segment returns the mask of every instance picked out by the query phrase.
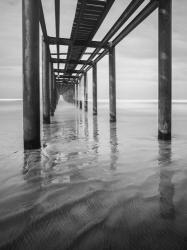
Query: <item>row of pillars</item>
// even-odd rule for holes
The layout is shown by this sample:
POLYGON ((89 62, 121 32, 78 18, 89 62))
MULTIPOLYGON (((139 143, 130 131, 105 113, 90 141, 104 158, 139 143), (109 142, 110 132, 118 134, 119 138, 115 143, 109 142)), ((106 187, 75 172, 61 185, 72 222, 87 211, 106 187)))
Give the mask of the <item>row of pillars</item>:
MULTIPOLYGON (((23 114, 24 136, 24 148, 27 149, 40 148, 40 95, 39 72, 39 0, 22 0, 23 4, 23 114)), ((172 73, 171 37, 171 32, 172 0, 159 0, 159 87, 158 138, 164 140, 171 140, 171 102, 172 96, 171 91, 172 73)), ((50 123, 50 115, 53 115, 59 97, 56 90, 55 78, 52 66, 49 62, 49 52, 47 46, 43 40, 42 52, 43 56, 42 62, 43 74, 43 119, 44 123, 50 123)), ((116 83, 115 60, 115 47, 109 47, 109 90, 110 112, 110 122, 116 122, 116 83)), ((75 88, 75 101, 78 106, 86 111, 88 111, 88 105, 87 74, 84 72, 84 107, 82 101, 78 102, 78 84, 75 88)), ((97 64, 93 64, 93 115, 97 115, 97 64)))
MULTIPOLYGON (((159 86, 158 90, 159 94, 158 107, 158 139, 163 140, 171 140, 171 127, 172 115, 171 117, 172 109, 172 47, 172 0, 160 0, 159 3, 159 86)), ((109 51, 109 96, 110 118, 111 123, 116 121, 116 77, 115 54, 115 47, 110 46, 109 51)), ((97 115, 97 64, 93 64, 93 69, 93 115, 97 115)), ((84 96, 86 111, 88 110, 87 103, 87 96, 84 96)), ((85 72, 84 77, 84 82, 87 82, 87 76, 85 72)), ((87 83, 83 86, 86 87, 85 93, 87 93, 87 83)), ((81 100, 79 105, 82 109, 82 101, 81 100)), ((77 102, 78 104, 78 96, 77 97, 77 102)), ((78 90, 75 92, 78 94, 78 90)), ((75 87, 78 88, 78 86, 75 87)))
MULTIPOLYGON (((116 121, 116 81, 115 62, 115 47, 111 47, 110 49, 109 47, 109 94, 110 114, 110 119, 111 123, 116 121)), ((85 108, 83 109, 88 112, 88 85, 87 72, 85 72, 83 76, 84 76, 84 103, 83 105, 82 100, 79 100, 79 93, 83 91, 81 91, 81 86, 78 84, 75 85, 75 104, 81 109, 85 108)), ((97 64, 93 64, 93 91, 92 89, 93 96, 93 115, 97 115, 98 112, 97 107, 97 64)))

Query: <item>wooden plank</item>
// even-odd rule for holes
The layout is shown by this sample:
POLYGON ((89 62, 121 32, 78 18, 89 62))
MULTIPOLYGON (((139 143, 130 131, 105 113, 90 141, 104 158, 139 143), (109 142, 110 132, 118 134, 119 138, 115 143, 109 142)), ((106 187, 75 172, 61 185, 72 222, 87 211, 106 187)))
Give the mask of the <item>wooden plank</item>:
MULTIPOLYGON (((114 0, 107 0, 106 2, 93 0, 88 0, 82 1, 78 0, 78 3, 72 31, 71 38, 75 40, 79 40, 79 37, 90 43, 97 31, 104 19, 108 13, 109 10, 114 2, 114 0), (80 28, 81 24, 90 25, 91 31, 86 34, 82 35, 78 32, 82 31, 80 28), (90 17, 89 11, 87 16, 87 10, 92 11, 91 15, 90 17), (93 12, 94 9, 97 13, 93 12), (76 39, 74 38, 77 37, 76 39)), ((68 51, 68 59, 77 58, 75 59, 80 59, 85 51, 87 47, 95 47, 89 45, 91 44, 87 44, 81 48, 77 49, 77 48, 71 48, 72 49, 68 51), (74 55, 75 49, 76 49, 77 53, 77 56, 74 55)), ((71 67, 71 69, 76 67, 76 65, 69 65, 67 64, 65 68, 66 70, 71 67)))

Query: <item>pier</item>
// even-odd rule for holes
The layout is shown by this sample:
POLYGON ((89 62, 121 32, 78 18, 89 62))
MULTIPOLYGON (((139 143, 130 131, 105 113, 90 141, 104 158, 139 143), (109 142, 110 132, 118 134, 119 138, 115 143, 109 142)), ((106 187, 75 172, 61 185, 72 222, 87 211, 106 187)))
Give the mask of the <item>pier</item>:
POLYGON ((109 121, 116 122, 116 91, 117 85, 116 81, 115 48, 122 40, 148 17, 153 12, 158 9, 159 31, 158 29, 159 45, 159 56, 158 61, 159 65, 158 100, 158 139, 163 140, 171 140, 172 100, 172 55, 171 51, 172 43, 172 34, 171 30, 172 22, 172 0, 150 0, 148 3, 144 0, 132 0, 120 16, 101 41, 94 41, 93 39, 112 6, 115 0, 78 0, 70 38, 60 37, 60 14, 60 0, 55 0, 54 4, 56 31, 56 36, 52 37, 48 36, 41 0, 22 0, 23 6, 22 12, 23 24, 23 110, 24 144, 24 149, 36 149, 41 147, 40 130, 41 126, 40 121, 40 82, 39 77, 40 73, 39 52, 40 43, 39 30, 39 26, 41 26, 42 32, 42 89, 43 123, 50 124, 51 118, 54 114, 59 99, 59 95, 63 94, 63 89, 71 89, 72 93, 72 103, 85 112, 88 112, 88 84, 87 73, 92 67, 93 71, 93 115, 97 116, 98 112, 97 107, 97 64, 104 56, 108 55, 109 59, 109 104, 110 108, 109 121), (122 27, 144 3, 147 3, 129 23, 119 32, 122 27), (68 46, 68 52, 64 53, 65 59, 60 59, 60 46, 68 46), (56 45, 57 49, 57 53, 51 53, 50 49, 50 45, 56 45), (86 53, 86 48, 94 48, 93 53, 86 53), (86 60, 81 59, 86 54, 90 57, 86 60), (77 65, 82 65, 81 70, 76 69, 77 65), (64 68, 60 69, 59 64, 65 64, 64 68), (55 62, 58 65, 56 70, 53 65, 55 62), (80 84, 83 78, 84 85, 80 84), (84 97, 82 101, 82 94, 84 97))

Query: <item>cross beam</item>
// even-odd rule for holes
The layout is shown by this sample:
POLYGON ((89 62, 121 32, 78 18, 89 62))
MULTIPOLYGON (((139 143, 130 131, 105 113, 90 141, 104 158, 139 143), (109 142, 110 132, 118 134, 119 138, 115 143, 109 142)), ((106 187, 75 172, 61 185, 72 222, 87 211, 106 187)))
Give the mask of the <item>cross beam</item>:
POLYGON ((57 80, 70 79, 80 79, 80 77, 74 76, 68 76, 62 75, 64 76, 56 77, 57 80))
POLYGON ((92 62, 89 62, 85 60, 69 60, 69 61, 66 59, 62 59, 52 58, 50 59, 52 63, 67 63, 67 60, 69 64, 79 64, 88 65, 92 65, 92 62))
MULTIPOLYGON (((114 24, 105 36, 101 42, 101 43, 103 46, 108 43, 108 42, 116 33, 124 24, 138 8, 145 0, 133 0, 135 1, 131 1, 129 5, 127 7, 122 14, 114 24)), ((96 48, 88 59, 88 61, 90 61, 99 53, 100 49, 101 48, 96 48)), ((86 67, 84 66, 80 69, 84 69, 86 67)))
POLYGON ((58 45, 75 46, 87 47, 94 48, 105 48, 105 50, 108 46, 108 44, 106 45, 102 45, 102 43, 98 41, 89 41, 89 42, 82 40, 78 40, 72 41, 71 39, 65 38, 60 38, 52 37, 48 36, 47 39, 48 44, 54 45, 58 44, 58 45))
POLYGON ((82 74, 85 72, 82 70, 70 70, 66 71, 63 69, 54 69, 54 72, 61 73, 65 73, 65 72, 69 74, 77 73, 78 74, 82 74))
MULTIPOLYGON (((110 46, 115 46, 132 31, 141 23, 155 10, 158 8, 158 0, 152 0, 151 2, 146 5, 138 15, 124 28, 120 33, 110 44, 110 46)), ((86 68, 85 70, 86 72, 90 69, 91 69, 93 64, 97 63, 99 61, 108 53, 108 49, 105 49, 93 62, 92 60, 92 65, 86 68)), ((88 60, 89 62, 89 59, 88 60)), ((81 69, 82 71, 82 68, 81 69)))

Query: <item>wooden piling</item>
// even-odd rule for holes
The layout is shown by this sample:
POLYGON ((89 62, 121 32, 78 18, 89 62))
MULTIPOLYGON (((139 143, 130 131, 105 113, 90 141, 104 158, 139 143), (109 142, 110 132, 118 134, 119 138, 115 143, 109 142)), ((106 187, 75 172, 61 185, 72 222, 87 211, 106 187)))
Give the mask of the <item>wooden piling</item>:
POLYGON ((74 105, 76 105, 76 83, 74 86, 74 105))
POLYGON ((116 120, 116 80, 115 63, 115 47, 110 47, 109 50, 109 96, 110 114, 110 120, 111 122, 115 122, 116 120))
POLYGON ((39 75, 39 0, 22 0, 22 17, 23 39, 23 113, 24 145, 24 149, 35 149, 40 148, 40 98, 39 75))
POLYGON ((53 83, 52 87, 53 85, 52 96, 52 101, 51 106, 52 104, 52 111, 54 115, 55 109, 55 90, 56 92, 55 88, 56 84, 56 79, 54 73, 53 75, 53 83))
POLYGON ((57 105, 60 97, 57 86, 57 84, 55 84, 55 111, 57 106, 57 105))
POLYGON ((79 87, 79 108, 82 109, 82 84, 80 80, 79 87))
POLYGON ((50 95, 49 78, 49 55, 47 45, 45 41, 43 39, 42 44, 42 87, 43 105, 43 123, 48 124, 50 124, 50 95))
POLYGON ((77 107, 77 84, 75 84, 75 107, 77 107))
POLYGON ((53 102, 54 96, 54 92, 53 94, 54 90, 54 78, 53 65, 51 62, 49 66, 50 68, 50 112, 51 116, 54 116, 54 111, 53 104, 54 100, 53 102))
POLYGON ((172 37, 172 0, 160 0, 159 3, 159 111, 158 138, 162 140, 171 140, 171 122, 172 116, 171 118, 172 102, 172 37))
POLYGON ((78 108, 79 106, 79 84, 76 85, 77 89, 77 93, 76 104, 78 108))
POLYGON ((97 115, 97 64, 94 64, 93 67, 93 115, 97 115))
POLYGON ((84 76, 84 109, 87 113, 88 109, 88 93, 87 78, 87 74, 85 71, 84 76))

